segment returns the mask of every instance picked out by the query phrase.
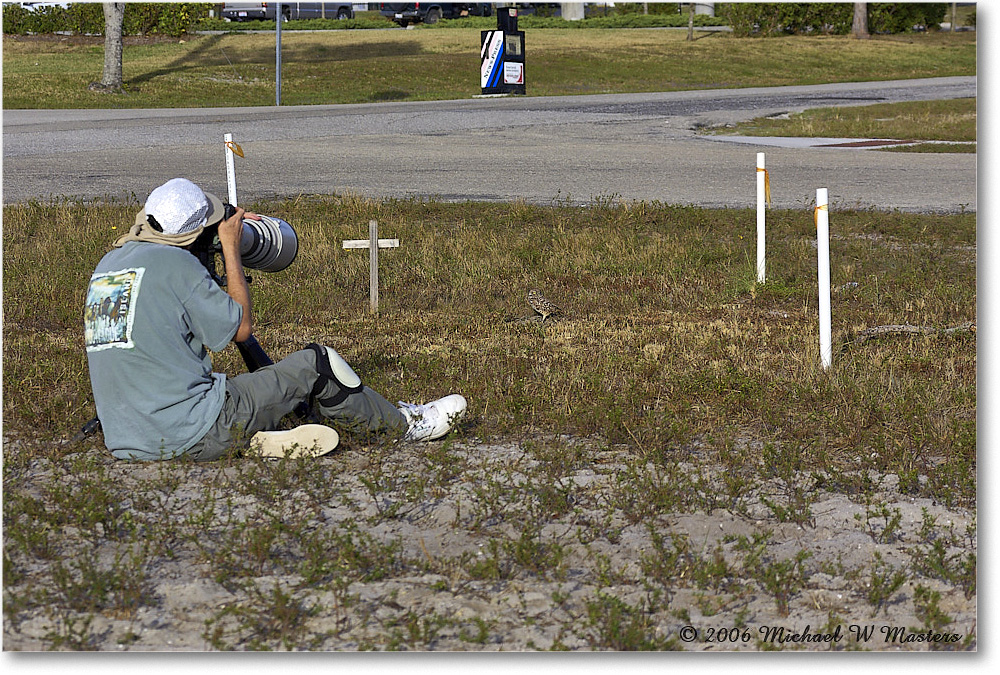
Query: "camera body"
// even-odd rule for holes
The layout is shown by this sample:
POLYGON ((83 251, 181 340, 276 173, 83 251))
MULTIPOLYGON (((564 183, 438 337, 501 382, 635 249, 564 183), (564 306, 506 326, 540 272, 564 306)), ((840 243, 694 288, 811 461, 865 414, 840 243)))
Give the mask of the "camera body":
MULTIPOLYGON (((298 239, 296 233, 290 224, 279 218, 262 215, 260 221, 247 219, 243 220, 240 244, 242 262, 245 267, 268 272, 278 272, 288 267, 294 260, 298 251, 298 239)), ((224 277, 220 277, 216 272, 215 256, 222 250, 218 237, 217 225, 206 229, 193 247, 193 251, 215 280, 224 286, 224 277)), ((236 212, 236 207, 228 203, 224 203, 224 220, 231 218, 236 212)))

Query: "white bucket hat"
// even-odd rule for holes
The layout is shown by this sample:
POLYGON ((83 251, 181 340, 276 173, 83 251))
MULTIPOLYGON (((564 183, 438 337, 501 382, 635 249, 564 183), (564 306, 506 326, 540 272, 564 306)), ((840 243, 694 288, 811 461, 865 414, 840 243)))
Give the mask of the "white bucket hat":
POLYGON ((204 191, 188 179, 175 178, 152 190, 146 201, 144 210, 146 217, 152 217, 166 235, 183 235, 216 224, 222 220, 224 211, 221 199, 204 191))

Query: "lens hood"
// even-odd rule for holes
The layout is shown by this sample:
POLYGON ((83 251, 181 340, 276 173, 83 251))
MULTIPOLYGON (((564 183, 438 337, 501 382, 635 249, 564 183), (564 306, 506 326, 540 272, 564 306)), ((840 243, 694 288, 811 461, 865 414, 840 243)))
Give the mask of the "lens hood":
POLYGON ((241 253, 243 265, 249 268, 269 272, 281 271, 290 265, 296 257, 298 249, 298 241, 296 233, 290 224, 279 218, 262 215, 260 221, 247 219, 243 220, 243 230, 241 236, 241 253))

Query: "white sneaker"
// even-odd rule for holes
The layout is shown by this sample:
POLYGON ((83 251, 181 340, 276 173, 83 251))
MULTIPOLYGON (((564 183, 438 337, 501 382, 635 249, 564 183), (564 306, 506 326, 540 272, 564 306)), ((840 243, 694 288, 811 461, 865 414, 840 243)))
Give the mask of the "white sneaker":
POLYGON ((334 450, 339 442, 339 436, 336 430, 321 424, 305 424, 289 430, 279 431, 261 431, 253 435, 250 442, 250 453, 263 457, 291 458, 308 457, 318 457, 334 450))
POLYGON ((403 440, 414 441, 429 441, 437 439, 448 433, 458 421, 465 412, 467 405, 466 399, 461 394, 453 394, 423 405, 417 405, 400 401, 399 408, 406 418, 409 424, 409 428, 403 440))

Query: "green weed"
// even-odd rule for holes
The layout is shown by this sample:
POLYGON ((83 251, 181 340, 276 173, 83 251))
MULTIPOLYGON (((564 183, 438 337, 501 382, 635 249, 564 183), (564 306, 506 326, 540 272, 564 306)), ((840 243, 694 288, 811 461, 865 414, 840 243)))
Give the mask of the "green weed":
POLYGON ((941 593, 922 585, 918 585, 914 592, 914 604, 918 618, 922 620, 925 628, 932 631, 937 631, 951 623, 953 619, 940 608, 941 593))
POLYGON ((864 528, 875 543, 890 543, 901 538, 900 526, 902 519, 902 512, 897 508, 890 508, 884 501, 873 504, 865 503, 865 515, 855 514, 854 518, 859 523, 864 522, 864 528))
POLYGON ((318 645, 321 636, 309 638, 308 620, 320 611, 318 604, 299 599, 294 594, 283 589, 280 584, 275 584, 268 592, 253 585, 248 604, 226 606, 205 622, 204 638, 216 650, 230 650, 239 647, 257 651, 281 648, 289 650, 318 645))
POLYGON ((681 646, 676 637, 658 634, 658 624, 652 616, 652 612, 645 602, 633 605, 613 596, 600 592, 596 599, 587 602, 587 619, 592 632, 587 635, 593 649, 621 651, 649 651, 680 650, 681 646))
POLYGON ((883 561, 880 553, 876 551, 871 569, 871 575, 868 583, 867 594, 868 601, 873 607, 872 617, 877 616, 880 609, 884 608, 906 581, 907 577, 903 571, 883 561))
MULTIPOLYGON (((938 525, 936 519, 924 509, 921 527, 919 534, 922 541, 907 551, 911 559, 911 566, 914 571, 926 577, 937 579, 956 585, 963 590, 968 599, 976 593, 977 579, 977 554, 964 544, 954 532, 954 528, 952 524, 945 529, 938 525)), ((974 545, 976 528, 975 522, 971 522, 965 534, 969 545, 974 545)))

